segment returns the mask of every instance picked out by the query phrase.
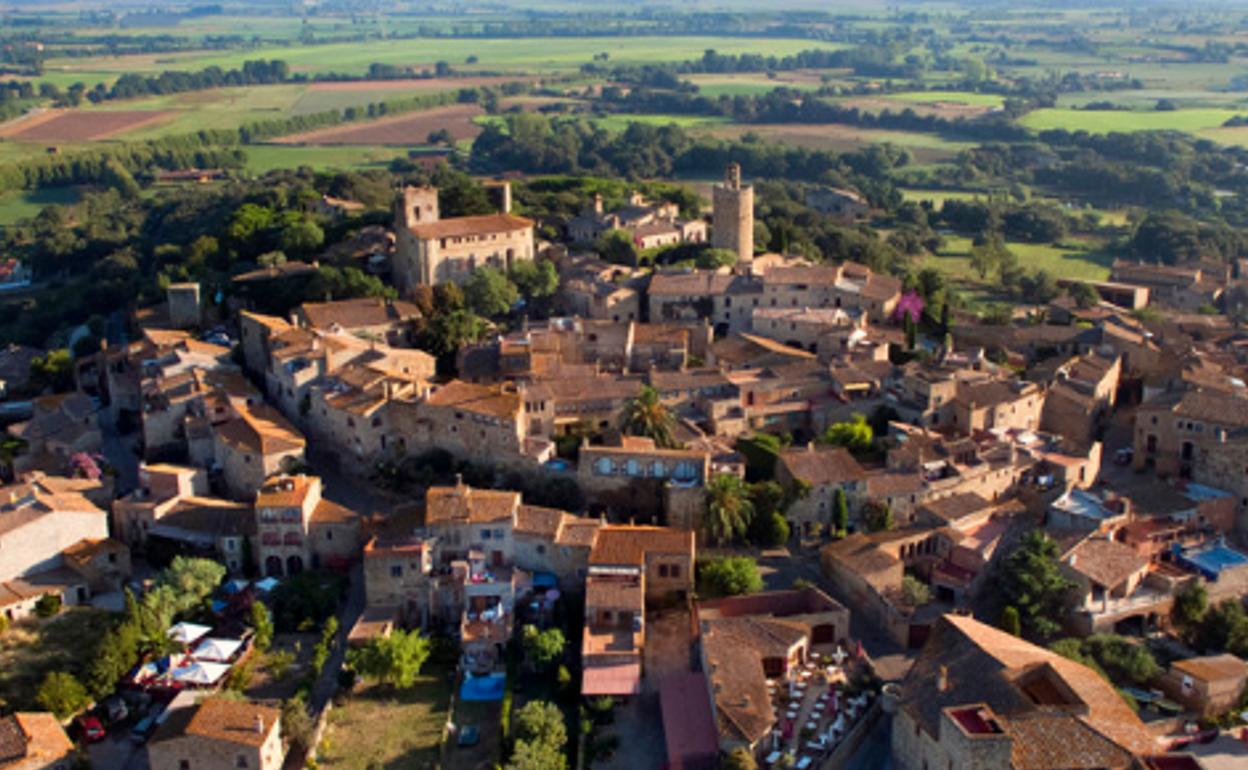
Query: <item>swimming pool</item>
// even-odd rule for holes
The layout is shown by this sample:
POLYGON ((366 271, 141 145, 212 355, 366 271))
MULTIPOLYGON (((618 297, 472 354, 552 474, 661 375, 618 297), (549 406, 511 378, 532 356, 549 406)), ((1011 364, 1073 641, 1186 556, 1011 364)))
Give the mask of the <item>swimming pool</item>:
POLYGON ((460 699, 467 702, 483 702, 500 701, 503 697, 505 686, 505 674, 490 674, 485 676, 478 676, 466 675, 461 686, 460 699))

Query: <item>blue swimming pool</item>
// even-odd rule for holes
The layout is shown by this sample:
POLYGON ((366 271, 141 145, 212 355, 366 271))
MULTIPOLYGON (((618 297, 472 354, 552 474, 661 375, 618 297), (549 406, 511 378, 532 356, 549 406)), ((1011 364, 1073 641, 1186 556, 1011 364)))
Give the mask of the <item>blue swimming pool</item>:
POLYGON ((505 674, 491 674, 484 676, 466 676, 461 686, 460 698, 464 701, 473 702, 483 702, 500 701, 503 697, 505 686, 505 674))

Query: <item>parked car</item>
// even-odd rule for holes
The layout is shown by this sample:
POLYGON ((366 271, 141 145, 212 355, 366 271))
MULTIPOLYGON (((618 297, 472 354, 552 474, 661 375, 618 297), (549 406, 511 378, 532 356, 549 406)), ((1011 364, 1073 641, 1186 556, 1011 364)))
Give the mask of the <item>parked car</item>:
POLYGON ((145 743, 155 731, 158 725, 157 720, 157 715, 154 713, 145 717, 135 724, 130 733, 130 738, 131 742, 137 745, 141 745, 145 743))
POLYGON ((91 715, 85 715, 78 718, 75 722, 79 734, 85 743, 96 743, 104 740, 107 736, 107 732, 98 718, 91 715))
POLYGON ((1133 459, 1133 447, 1125 447, 1117 450, 1114 456, 1114 463, 1121 466, 1129 465, 1133 459))
POLYGON ((111 725, 124 721, 129 715, 130 711, 125 700, 121 697, 115 695, 105 699, 100 705, 99 712, 105 721, 111 725))

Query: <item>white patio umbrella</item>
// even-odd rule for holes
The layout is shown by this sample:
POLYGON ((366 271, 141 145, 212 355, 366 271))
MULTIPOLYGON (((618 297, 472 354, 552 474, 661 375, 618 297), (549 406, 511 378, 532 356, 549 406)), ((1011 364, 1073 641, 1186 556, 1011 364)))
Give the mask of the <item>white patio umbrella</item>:
POLYGON ((242 640, 214 638, 207 638, 200 642, 191 654, 194 659, 204 661, 226 662, 232 659, 234 655, 242 645, 242 640))
POLYGON ((172 677, 176 682, 187 684, 212 685, 218 682, 227 674, 231 667, 225 664, 197 661, 187 666, 173 670, 172 677))
POLYGON ((192 623, 184 622, 180 622, 169 629, 167 633, 169 638, 184 645, 189 645, 202 638, 212 631, 210 627, 192 623))

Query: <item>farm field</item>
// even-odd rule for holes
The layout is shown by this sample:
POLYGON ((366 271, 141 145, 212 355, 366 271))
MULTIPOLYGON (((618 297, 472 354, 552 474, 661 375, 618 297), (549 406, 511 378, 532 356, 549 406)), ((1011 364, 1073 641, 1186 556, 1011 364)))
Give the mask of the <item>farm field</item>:
POLYGON ((259 175, 269 171, 306 166, 317 170, 334 169, 358 169, 383 167, 396 158, 407 156, 407 147, 368 145, 328 146, 301 146, 266 144, 246 145, 242 148, 247 158, 246 171, 259 175))
POLYGON ((314 145, 426 145, 428 135, 434 131, 447 130, 455 141, 472 140, 483 130, 472 120, 484 113, 478 105, 454 105, 365 122, 346 124, 288 136, 274 141, 279 144, 314 145))
POLYGON ((890 100, 926 104, 957 104, 984 107, 1000 107, 1003 103, 1003 97, 999 95, 962 91, 937 91, 921 91, 903 92, 888 94, 882 97, 890 100))
POLYGON ((781 87, 799 90, 818 90, 823 84, 822 79, 825 74, 834 74, 832 70, 819 71, 779 72, 773 77, 758 73, 693 75, 686 79, 699 87, 699 94, 713 98, 724 96, 753 95, 765 94, 781 87))
POLYGON ((708 133, 724 138, 739 138, 747 134, 755 134, 771 141, 816 149, 842 152, 855 150, 874 143, 891 143, 910 151, 916 164, 927 164, 950 159, 960 151, 975 146, 974 143, 948 140, 933 134, 865 128, 838 124, 727 124, 713 129, 708 133))
POLYGON ((625 36, 605 37, 509 38, 422 38, 313 45, 282 45, 247 51, 199 51, 172 53, 49 59, 44 70, 60 82, 89 81, 106 72, 110 80, 129 72, 153 74, 166 70, 194 70, 216 65, 225 69, 241 67, 244 61, 257 58, 280 59, 289 63, 293 73, 310 75, 335 73, 363 75, 371 63, 432 69, 437 61, 445 61, 464 71, 568 72, 590 62, 596 54, 607 53, 612 64, 639 64, 686 60, 699 57, 710 47, 722 54, 756 53, 780 56, 815 48, 836 49, 839 45, 803 39, 769 38, 625 36), (469 56, 479 57, 473 65, 464 63, 469 56))
POLYGON ((49 109, 37 114, 33 114, 0 127, 0 138, 45 144, 84 142, 103 139, 167 120, 173 115, 167 111, 149 110, 102 110, 94 111, 49 109))
POLYGON ((1073 131, 1081 130, 1093 133, 1132 132, 1151 130, 1172 130, 1192 133, 1220 127, 1230 118, 1244 113, 1235 110, 1221 109, 1182 109, 1171 111, 1093 111, 1054 108, 1047 108, 1031 112, 1021 120, 1022 125, 1033 130, 1064 129, 1073 131))

